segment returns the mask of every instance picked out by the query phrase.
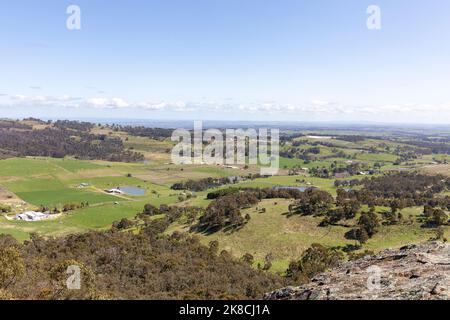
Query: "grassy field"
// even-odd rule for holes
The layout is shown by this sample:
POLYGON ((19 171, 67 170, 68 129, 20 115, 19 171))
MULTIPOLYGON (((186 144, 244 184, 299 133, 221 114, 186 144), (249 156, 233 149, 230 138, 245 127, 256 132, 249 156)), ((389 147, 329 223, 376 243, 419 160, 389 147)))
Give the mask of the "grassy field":
POLYGON ((291 259, 298 258, 305 249, 309 247, 312 243, 320 243, 331 246, 344 245, 349 242, 344 237, 346 229, 339 227, 330 229, 317 227, 320 219, 312 217, 303 217, 297 216, 287 217, 289 201, 278 199, 263 200, 258 206, 259 209, 266 208, 266 213, 261 213, 254 208, 244 210, 244 214, 250 213, 251 221, 240 230, 235 232, 218 232, 211 235, 197 234, 206 245, 211 241, 218 240, 221 248, 229 251, 238 258, 248 252, 254 256, 256 261, 262 262, 267 254, 271 253, 274 257, 272 272, 281 272, 285 271, 291 259))
MULTIPOLYGON (((127 176, 129 172, 146 173, 152 167, 147 164, 110 163, 101 161, 83 161, 72 159, 27 158, 0 160, 0 185, 14 194, 28 204, 25 208, 36 208, 41 205, 59 208, 68 203, 75 203, 88 202, 90 206, 70 213, 54 220, 49 220, 32 223, 8 220, 4 217, 0 217, 0 233, 11 234, 21 240, 28 239, 30 232, 37 232, 43 235, 59 235, 95 229, 109 228, 111 223, 124 217, 134 217, 143 207, 145 203, 151 202, 157 205, 161 203, 174 203, 178 201, 176 195, 169 196, 173 193, 168 185, 155 184, 132 176, 127 176), (116 196, 104 193, 102 189, 115 188, 119 186, 133 186, 145 188, 146 192, 145 197, 116 196), (86 183, 90 186, 83 188, 78 187, 82 183, 86 183)), ((23 207, 15 208, 13 213, 20 213, 23 207)))
MULTIPOLYGON (((188 179, 199 179, 209 177, 224 177, 252 172, 252 167, 247 172, 215 166, 203 166, 195 165, 178 167, 159 162, 133 164, 127 163, 113 163, 102 161, 85 161, 68 158, 64 159, 38 158, 29 157, 0 160, 0 187, 10 191, 28 205, 22 206, 13 206, 13 214, 19 213, 27 209, 36 209, 41 205, 60 208, 66 203, 89 203, 89 207, 77 210, 54 220, 49 220, 32 223, 8 220, 4 217, 0 217, 0 233, 10 234, 22 240, 27 239, 30 233, 35 232, 43 235, 54 236, 95 229, 102 229, 109 228, 113 222, 125 218, 133 218, 147 202, 157 206, 161 204, 173 204, 180 202, 178 198, 181 192, 171 190, 170 186, 175 182, 188 179), (121 186, 133 186, 145 189, 145 196, 140 197, 126 196, 116 196, 104 193, 104 189, 116 188, 121 186), (80 183, 87 183, 87 187, 80 188, 80 183)), ((200 202, 204 201, 205 192, 194 199, 200 202)))
MULTIPOLYGON (((274 258, 272 272, 282 273, 287 269, 289 262, 300 257, 303 251, 308 248, 311 244, 316 243, 331 247, 350 245, 354 245, 358 242, 345 239, 345 234, 351 227, 337 226, 319 227, 322 218, 318 217, 294 215, 289 217, 287 216, 289 200, 279 199, 264 200, 255 207, 244 210, 243 214, 250 214, 251 220, 242 229, 232 232, 221 231, 211 234, 195 233, 206 246, 211 241, 218 240, 221 248, 229 251, 238 258, 247 253, 253 254, 256 263, 264 264, 264 257, 271 252, 274 258), (266 209, 265 213, 260 212, 262 208, 266 209)), ((417 220, 412 224, 403 224, 392 226, 381 226, 378 233, 365 244, 361 250, 369 250, 378 251, 388 248, 400 247, 407 244, 426 241, 434 236, 434 230, 422 228, 416 218, 422 213, 422 208, 416 207, 402 210, 402 214, 407 218, 410 214, 417 220)), ((187 227, 179 224, 174 224, 168 232, 187 230, 187 227)), ((446 227, 446 234, 450 237, 450 228, 446 227)), ((388 208, 379 208, 379 213, 388 208)))

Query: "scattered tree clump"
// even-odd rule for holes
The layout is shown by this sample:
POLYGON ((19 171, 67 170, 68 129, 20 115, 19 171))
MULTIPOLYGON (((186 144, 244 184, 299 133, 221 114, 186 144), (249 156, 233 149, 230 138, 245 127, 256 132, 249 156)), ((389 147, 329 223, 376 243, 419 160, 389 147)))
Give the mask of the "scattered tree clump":
POLYGON ((306 250, 298 261, 294 261, 289 264, 289 267, 286 273, 287 277, 294 281, 296 283, 306 283, 317 274, 326 271, 327 269, 335 267, 344 257, 342 253, 336 250, 325 247, 319 244, 312 244, 311 247, 306 250))

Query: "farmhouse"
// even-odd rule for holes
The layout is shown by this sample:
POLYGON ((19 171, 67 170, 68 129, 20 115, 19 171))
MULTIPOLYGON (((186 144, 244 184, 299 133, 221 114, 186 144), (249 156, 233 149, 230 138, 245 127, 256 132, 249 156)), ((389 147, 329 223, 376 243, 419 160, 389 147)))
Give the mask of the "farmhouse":
POLYGON ((41 212, 29 211, 23 213, 15 215, 15 220, 28 221, 28 222, 39 221, 48 218, 49 215, 41 212))

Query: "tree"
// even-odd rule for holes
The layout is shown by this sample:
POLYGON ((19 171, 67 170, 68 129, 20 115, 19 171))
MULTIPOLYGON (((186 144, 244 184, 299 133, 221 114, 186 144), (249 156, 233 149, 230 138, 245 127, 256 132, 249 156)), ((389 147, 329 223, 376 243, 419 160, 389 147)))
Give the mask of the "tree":
POLYGON ((434 209, 433 208, 433 207, 427 204, 427 205, 424 206, 423 214, 426 218, 430 218, 433 214, 434 209))
POLYGON ((361 245, 367 242, 367 241, 370 238, 366 230, 362 227, 358 227, 352 229, 344 235, 348 239, 357 240, 359 243, 361 245))
POLYGON ((303 282, 307 281, 317 274, 325 271, 329 268, 336 266, 343 258, 343 254, 333 249, 326 248, 320 244, 313 244, 301 256, 300 260, 291 262, 287 271, 286 272, 287 276, 295 281, 303 282))
POLYGON ((121 230, 129 228, 133 226, 134 225, 133 221, 130 220, 126 218, 124 218, 117 222, 114 222, 112 228, 113 226, 113 229, 121 230))
POLYGON ((272 266, 273 257, 272 253, 268 253, 265 257, 264 261, 265 261, 264 263, 263 270, 269 270, 272 266))
POLYGON ((361 206, 357 200, 350 199, 352 200, 345 199, 347 200, 338 200, 338 206, 333 210, 329 210, 327 213, 327 217, 322 221, 321 225, 324 226, 330 224, 334 224, 338 222, 343 219, 349 220, 354 218, 358 212, 361 206))
POLYGON ((447 223, 448 217, 446 213, 441 209, 435 209, 432 214, 432 215, 430 219, 431 224, 437 226, 441 226, 447 223))
POLYGON ((54 264, 49 272, 50 281, 53 289, 49 298, 52 299, 60 299, 63 297, 68 298, 68 297, 89 299, 93 299, 97 292, 95 285, 95 274, 89 267, 78 261, 70 259, 54 264), (68 287, 68 281, 77 279, 76 271, 72 274, 73 278, 68 277, 68 272, 71 268, 75 268, 79 270, 79 276, 80 286, 78 290, 70 290, 68 287))
POLYGON ((326 214, 330 209, 334 201, 333 197, 327 192, 322 190, 312 189, 308 189, 302 194, 300 198, 295 204, 295 212, 304 215, 312 215, 316 216, 326 214))
POLYGON ((151 204, 146 204, 144 207, 143 213, 144 215, 148 215, 153 216, 151 215, 156 215, 160 214, 160 210, 151 204))
POLYGON ((396 208, 395 210, 391 210, 383 213, 383 216, 385 220, 385 223, 389 225, 396 225, 398 222, 398 218, 396 212, 396 208))
POLYGON ((375 212, 368 211, 370 212, 366 213, 362 213, 361 217, 359 218, 358 225, 365 230, 368 236, 371 237, 378 231, 379 225, 379 221, 377 216, 375 212))
POLYGON ((250 253, 246 253, 241 257, 241 261, 249 265, 253 265, 254 261, 254 257, 250 253))
POLYGON ((11 206, 2 204, 0 204, 0 213, 10 213, 12 209, 11 206))
POLYGON ((218 198, 212 201, 205 210, 205 213, 200 217, 198 225, 196 226, 197 230, 202 231, 215 232, 225 227, 234 228, 238 228, 243 226, 247 220, 242 215, 240 210, 244 208, 250 207, 260 202, 255 191, 246 191, 244 192, 232 193, 218 198))
POLYGON ((360 244, 361 245, 365 243, 369 240, 369 236, 364 228, 358 228, 355 235, 356 237, 356 239, 360 244))
POLYGON ((345 201, 341 206, 343 211, 343 215, 345 219, 353 219, 361 208, 361 204, 356 200, 347 200, 349 201, 345 201))

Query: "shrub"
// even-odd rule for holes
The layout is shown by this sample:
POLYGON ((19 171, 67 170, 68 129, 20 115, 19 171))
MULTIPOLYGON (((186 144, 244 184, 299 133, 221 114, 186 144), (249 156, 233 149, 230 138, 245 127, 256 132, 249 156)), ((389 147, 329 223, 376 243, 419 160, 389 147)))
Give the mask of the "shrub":
POLYGON ((300 260, 291 262, 286 273, 286 276, 298 282, 307 282, 315 275, 335 266, 343 259, 343 254, 333 249, 327 248, 319 244, 313 244, 301 256, 300 260))

